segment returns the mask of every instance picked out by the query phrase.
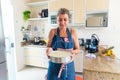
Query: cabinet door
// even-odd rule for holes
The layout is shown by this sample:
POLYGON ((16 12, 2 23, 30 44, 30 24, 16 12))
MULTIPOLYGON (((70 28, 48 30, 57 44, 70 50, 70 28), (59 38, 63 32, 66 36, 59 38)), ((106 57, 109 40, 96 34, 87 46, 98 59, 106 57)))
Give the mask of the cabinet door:
POLYGON ((75 25, 77 23, 85 23, 85 0, 74 0, 74 21, 75 25))
POLYGON ((69 10, 73 10, 73 0, 60 0, 60 4, 61 3, 59 6, 63 8, 67 8, 69 10))
POLYGON ((58 10, 57 5, 58 7, 57 2, 57 0, 53 1, 50 1, 49 4, 49 11, 52 12, 57 11, 58 10))
POLYGON ((44 62, 43 58, 39 57, 33 57, 35 56, 31 57, 27 57, 29 56, 25 57, 25 64, 27 65, 40 67, 44 67, 44 62))
POLYGON ((23 49, 25 50, 25 64, 28 65, 32 66, 41 67, 48 68, 48 59, 46 55, 46 48, 38 48, 32 47, 34 48, 27 48, 23 49))
POLYGON ((45 57, 44 56, 41 49, 40 50, 37 48, 31 48, 33 49, 29 48, 25 48, 24 51, 25 49, 24 53, 25 51, 25 56, 28 57, 39 57, 37 56, 41 57, 45 57))
POLYGON ((82 73, 83 71, 83 53, 77 53, 79 54, 75 55, 74 59, 75 67, 75 72, 79 72, 82 73))
POLYGON ((87 9, 86 7, 87 11, 104 11, 108 10, 109 4, 109 0, 87 0, 86 3, 87 9))
POLYGON ((41 65, 45 68, 48 68, 48 64, 49 60, 46 54, 46 48, 42 48, 42 50, 40 52, 42 51, 42 54, 45 56, 41 59, 43 59, 43 65, 41 65))
POLYGON ((73 0, 56 0, 54 1, 50 1, 49 4, 49 11, 52 12, 57 11, 61 8, 67 8, 69 10, 73 10, 73 0))

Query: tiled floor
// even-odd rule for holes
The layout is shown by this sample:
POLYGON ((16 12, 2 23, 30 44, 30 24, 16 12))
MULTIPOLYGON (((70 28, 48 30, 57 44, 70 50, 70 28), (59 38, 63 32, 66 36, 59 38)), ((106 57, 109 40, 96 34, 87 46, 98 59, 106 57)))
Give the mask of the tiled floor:
POLYGON ((34 67, 27 67, 22 70, 18 72, 17 73, 17 77, 16 75, 17 80, 45 80, 45 76, 47 72, 47 69, 34 67))
MULTIPOLYGON (((45 76, 47 73, 47 69, 34 67, 27 67, 22 70, 18 72, 17 73, 17 78, 16 76, 17 79, 15 80, 45 80, 45 76)), ((80 74, 76 73, 76 75, 83 76, 80 74)))

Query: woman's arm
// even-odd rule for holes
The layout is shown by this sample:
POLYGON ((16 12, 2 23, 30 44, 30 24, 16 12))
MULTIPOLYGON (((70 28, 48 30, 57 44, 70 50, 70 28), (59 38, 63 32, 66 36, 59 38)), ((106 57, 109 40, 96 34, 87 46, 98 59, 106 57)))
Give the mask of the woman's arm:
POLYGON ((75 49, 71 52, 74 54, 80 53, 79 52, 80 50, 78 38, 78 35, 75 29, 72 29, 71 32, 74 43, 75 49))
POLYGON ((52 46, 51 48, 52 40, 53 38, 55 33, 55 29, 51 29, 49 34, 47 46, 46 54, 48 57, 48 55, 52 50, 53 52, 52 46))

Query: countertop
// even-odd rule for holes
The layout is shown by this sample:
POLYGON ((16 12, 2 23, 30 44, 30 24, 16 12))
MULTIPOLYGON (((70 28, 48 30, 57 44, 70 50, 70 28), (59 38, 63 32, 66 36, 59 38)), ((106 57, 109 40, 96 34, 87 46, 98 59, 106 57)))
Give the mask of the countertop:
POLYGON ((44 45, 27 45, 23 47, 27 48, 46 48, 46 46, 44 45))
POLYGON ((107 56, 101 57, 103 56, 99 56, 95 58, 89 58, 85 56, 84 57, 84 70, 88 70, 100 72, 106 72, 120 74, 120 59, 116 59, 118 58, 113 59, 107 56))
MULTIPOLYGON (((115 59, 113 59, 107 56, 98 56, 95 58, 89 58, 85 56, 86 55, 86 51, 84 54, 84 63, 83 62, 84 66, 83 69, 86 70, 95 71, 100 72, 104 72, 113 73, 120 74, 120 59, 119 59, 115 57, 115 59)), ((27 48, 46 48, 46 46, 36 45, 28 45, 23 47, 27 48)))

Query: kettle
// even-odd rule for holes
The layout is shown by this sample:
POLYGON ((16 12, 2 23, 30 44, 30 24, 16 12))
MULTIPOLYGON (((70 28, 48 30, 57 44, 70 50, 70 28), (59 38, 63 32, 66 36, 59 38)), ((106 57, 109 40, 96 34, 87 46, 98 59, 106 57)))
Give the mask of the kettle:
POLYGON ((98 36, 96 34, 92 34, 91 37, 91 44, 88 51, 89 53, 93 53, 98 52, 98 46, 100 41, 98 36))
POLYGON ((91 45, 98 45, 100 40, 99 41, 99 36, 98 38, 97 34, 92 34, 91 39, 91 45))

